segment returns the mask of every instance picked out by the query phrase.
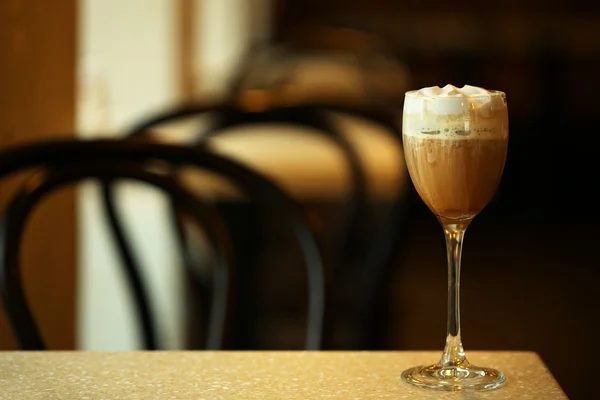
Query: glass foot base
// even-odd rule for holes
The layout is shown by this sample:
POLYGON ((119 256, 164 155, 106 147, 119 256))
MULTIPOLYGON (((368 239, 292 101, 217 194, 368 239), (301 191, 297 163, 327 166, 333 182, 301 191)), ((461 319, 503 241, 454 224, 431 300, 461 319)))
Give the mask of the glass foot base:
POLYGON ((439 364, 435 364, 428 366, 420 366, 409 369, 402 373, 402 379, 407 383, 422 387, 436 390, 451 391, 474 390, 488 390, 497 388, 503 385, 506 381, 506 376, 501 372, 494 369, 487 368, 483 368, 471 365, 467 367, 461 367, 455 366, 445 367, 439 364))

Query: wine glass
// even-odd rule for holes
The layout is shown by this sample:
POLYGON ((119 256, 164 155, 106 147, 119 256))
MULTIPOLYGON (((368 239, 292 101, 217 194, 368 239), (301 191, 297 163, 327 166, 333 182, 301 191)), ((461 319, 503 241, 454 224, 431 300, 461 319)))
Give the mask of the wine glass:
POLYGON ((406 93, 403 114, 403 140, 406 163, 413 183, 421 198, 441 223, 446 238, 448 265, 448 304, 446 345, 440 361, 434 365, 412 367, 402 373, 402 379, 410 384, 438 390, 480 390, 497 388, 505 383, 506 377, 502 372, 489 368, 474 366, 468 362, 461 340, 459 290, 462 245, 466 229, 475 216, 487 205, 496 190, 501 178, 505 163, 508 143, 508 115, 505 93, 498 91, 491 91, 471 86, 460 88, 449 85, 443 88, 432 87, 406 93))

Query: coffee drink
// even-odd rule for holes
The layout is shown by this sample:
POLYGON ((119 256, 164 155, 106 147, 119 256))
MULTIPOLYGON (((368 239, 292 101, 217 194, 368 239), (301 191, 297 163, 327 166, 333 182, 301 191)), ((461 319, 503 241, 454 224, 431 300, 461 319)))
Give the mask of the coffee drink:
POLYGON ((434 87, 408 92, 405 98, 403 124, 403 140, 406 163, 413 182, 420 196, 435 215, 448 219, 470 219, 479 213, 491 199, 500 181, 505 163, 508 143, 508 114, 504 93, 466 85, 461 89, 448 84, 445 88, 434 87))

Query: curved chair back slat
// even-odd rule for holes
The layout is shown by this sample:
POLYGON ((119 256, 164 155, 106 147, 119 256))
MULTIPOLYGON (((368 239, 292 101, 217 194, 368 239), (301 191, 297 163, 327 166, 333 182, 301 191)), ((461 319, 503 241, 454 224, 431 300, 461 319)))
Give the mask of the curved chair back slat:
MULTIPOLYGON (((24 169, 39 166, 66 166, 85 163, 90 165, 106 163, 139 163, 146 164, 152 161, 161 161, 177 166, 191 166, 211 171, 225 177, 237 186, 250 197, 257 200, 286 221, 298 241, 306 264, 309 284, 308 318, 306 344, 306 348, 312 350, 319 349, 321 345, 324 309, 324 285, 323 268, 319 250, 315 240, 307 226, 297 204, 267 179, 237 163, 224 157, 206 151, 171 145, 125 141, 98 140, 92 141, 59 140, 21 146, 11 149, 0 151, 0 178, 24 169)), ((8 305, 15 297, 8 282, 19 282, 14 280, 16 272, 12 258, 2 265, 2 295, 9 298, 8 305)), ((109 174, 101 177, 110 180, 118 177, 109 174)), ((7 245, 1 249, 6 252, 7 245)))

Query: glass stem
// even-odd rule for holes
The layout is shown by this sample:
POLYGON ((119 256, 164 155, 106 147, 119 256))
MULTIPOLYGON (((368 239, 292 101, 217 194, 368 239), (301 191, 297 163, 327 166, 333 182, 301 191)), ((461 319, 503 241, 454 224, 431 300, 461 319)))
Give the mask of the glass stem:
POLYGON ((443 355, 439 363, 445 367, 468 367, 468 363, 465 354, 461 339, 460 316, 460 280, 461 258, 463 240, 466 229, 471 220, 461 221, 440 219, 445 234, 448 258, 448 287, 447 332, 446 343, 443 355))

